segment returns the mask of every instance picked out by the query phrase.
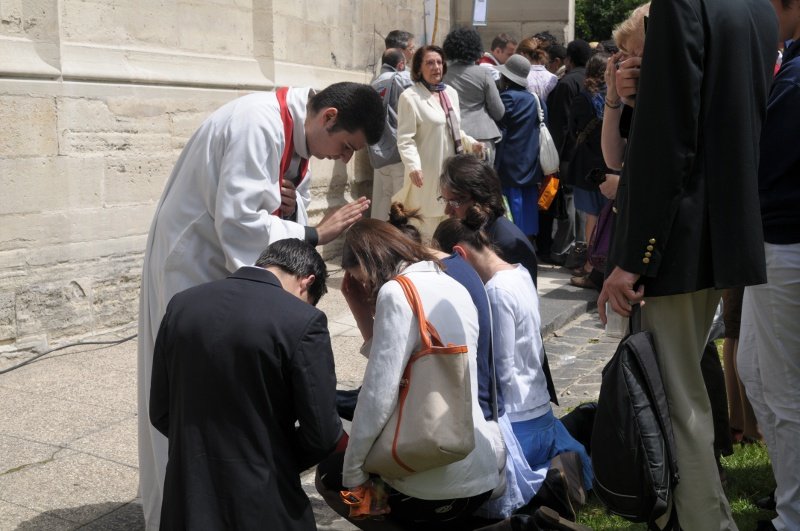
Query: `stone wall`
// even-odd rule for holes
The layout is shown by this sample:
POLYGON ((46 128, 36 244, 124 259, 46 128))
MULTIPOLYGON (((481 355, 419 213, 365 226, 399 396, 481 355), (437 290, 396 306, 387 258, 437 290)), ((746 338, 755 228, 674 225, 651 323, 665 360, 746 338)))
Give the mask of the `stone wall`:
MULTIPOLYGON (((253 90, 267 90, 279 85, 323 87, 337 80, 369 82, 382 52, 383 34, 400 27, 424 35, 423 0, 333 0, 322 2, 314 0, 0 0, 0 352, 5 356, 134 323, 138 312, 138 290, 142 255, 151 218, 164 183, 186 140, 205 117, 226 101, 253 90)), ((363 155, 346 164, 313 160, 312 221, 320 218, 325 210, 370 190, 371 168, 363 155)), ((457 4, 439 0, 439 43, 449 27, 457 4)), ((330 257, 339 250, 334 243, 322 252, 330 257)), ((524 7, 533 0, 506 1, 524 7)))
MULTIPOLYGON (((519 40, 547 30, 562 42, 568 42, 574 38, 574 0, 530 0, 524 1, 502 0, 487 0, 487 26, 477 28, 482 37, 485 49, 489 50, 491 41, 498 33, 505 32, 519 40)), ((474 0, 453 0, 453 22, 458 25, 471 25, 472 21, 474 0)))

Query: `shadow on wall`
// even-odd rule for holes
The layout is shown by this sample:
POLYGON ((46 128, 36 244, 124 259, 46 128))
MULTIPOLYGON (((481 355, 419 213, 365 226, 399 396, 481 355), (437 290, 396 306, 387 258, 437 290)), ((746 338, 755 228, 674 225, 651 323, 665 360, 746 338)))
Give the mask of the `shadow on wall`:
POLYGON ((40 514, 18 525, 16 531, 38 531, 56 529, 72 529, 79 528, 86 531, 137 531, 144 530, 145 525, 143 516, 142 507, 139 502, 117 503, 112 502, 51 510, 40 514))

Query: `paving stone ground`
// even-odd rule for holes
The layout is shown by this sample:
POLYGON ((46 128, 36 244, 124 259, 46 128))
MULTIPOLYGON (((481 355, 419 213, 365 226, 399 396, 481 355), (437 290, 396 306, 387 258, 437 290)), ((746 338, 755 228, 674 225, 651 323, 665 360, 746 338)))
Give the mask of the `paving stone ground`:
MULTIPOLYGON (((0 376, 0 498, 0 530, 143 530, 141 507, 137 498, 138 464, 136 444, 136 341, 130 341, 114 346, 77 346, 50 354, 33 363, 0 376)), ((594 293, 568 285, 569 274, 560 268, 543 266, 539 278, 543 335, 561 405, 555 410, 558 415, 598 395, 601 369, 610 357, 619 339, 607 338, 593 310, 594 293)), ((340 388, 352 388, 359 385, 367 361, 357 353, 362 341, 338 288, 343 274, 331 263, 330 291, 319 306, 328 315, 340 388)), ((314 490, 312 469, 302 476, 303 487, 311 498, 320 531, 356 529, 329 509, 314 490)), ((135 333, 135 323, 104 337, 91 340, 121 338, 135 333)), ((25 359, 26 355, 15 358, 0 358, 0 371, 25 359)))

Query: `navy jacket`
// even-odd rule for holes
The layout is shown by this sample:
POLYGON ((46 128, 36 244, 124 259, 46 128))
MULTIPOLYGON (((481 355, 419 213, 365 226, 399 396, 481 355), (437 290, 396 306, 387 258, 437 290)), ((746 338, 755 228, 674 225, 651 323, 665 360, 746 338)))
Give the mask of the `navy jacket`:
POLYGON ((800 140, 800 41, 795 41, 785 52, 783 62, 770 91, 766 121, 762 130, 761 145, 761 156, 759 170, 759 192, 765 241, 774 244, 785 244, 800 243, 800 153, 796 148, 797 141, 800 140))
POLYGON ((539 129, 538 108, 535 97, 525 89, 513 87, 502 91, 500 95, 506 112, 498 123, 503 139, 496 146, 495 167, 503 187, 529 187, 537 185, 543 177, 539 161, 539 129))
MULTIPOLYGON (((441 261, 445 266, 445 273, 463 285, 468 291, 478 311, 479 331, 477 351, 478 399, 485 419, 493 420, 493 393, 491 365, 489 359, 491 351, 491 316, 489 303, 483 282, 470 264, 465 261, 460 255, 454 253, 441 261)), ((497 387, 498 418, 504 414, 504 401, 499 387, 497 387)))

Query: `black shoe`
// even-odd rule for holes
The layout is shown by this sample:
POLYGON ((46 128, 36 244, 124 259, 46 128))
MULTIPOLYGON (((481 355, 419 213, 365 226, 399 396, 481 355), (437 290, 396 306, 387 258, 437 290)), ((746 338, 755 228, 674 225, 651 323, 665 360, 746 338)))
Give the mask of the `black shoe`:
POLYGON ((753 502, 756 507, 763 510, 767 510, 774 511, 776 508, 775 491, 773 490, 767 497, 760 498, 753 502))
POLYGON ((566 258, 565 257, 564 267, 571 269, 576 268, 585 264, 587 260, 587 245, 582 242, 577 242, 572 248, 566 258))
POLYGON ((568 520, 560 516, 558 512, 548 507, 540 507, 534 514, 533 518, 539 528, 544 530, 567 531, 592 531, 592 528, 568 520))
POLYGON ((754 531, 777 531, 771 520, 759 520, 756 527, 754 531))
POLYGON ((566 481, 567 492, 572 503, 573 507, 581 507, 586 504, 587 498, 586 492, 583 486, 583 465, 579 453, 572 451, 559 454, 551 460, 550 468, 555 468, 561 471, 566 481))
POLYGON ((570 496, 569 491, 568 480, 563 471, 557 468, 550 468, 544 481, 539 490, 531 501, 531 506, 535 508, 546 507, 555 510, 562 517, 570 521, 575 521, 576 515, 570 496))

